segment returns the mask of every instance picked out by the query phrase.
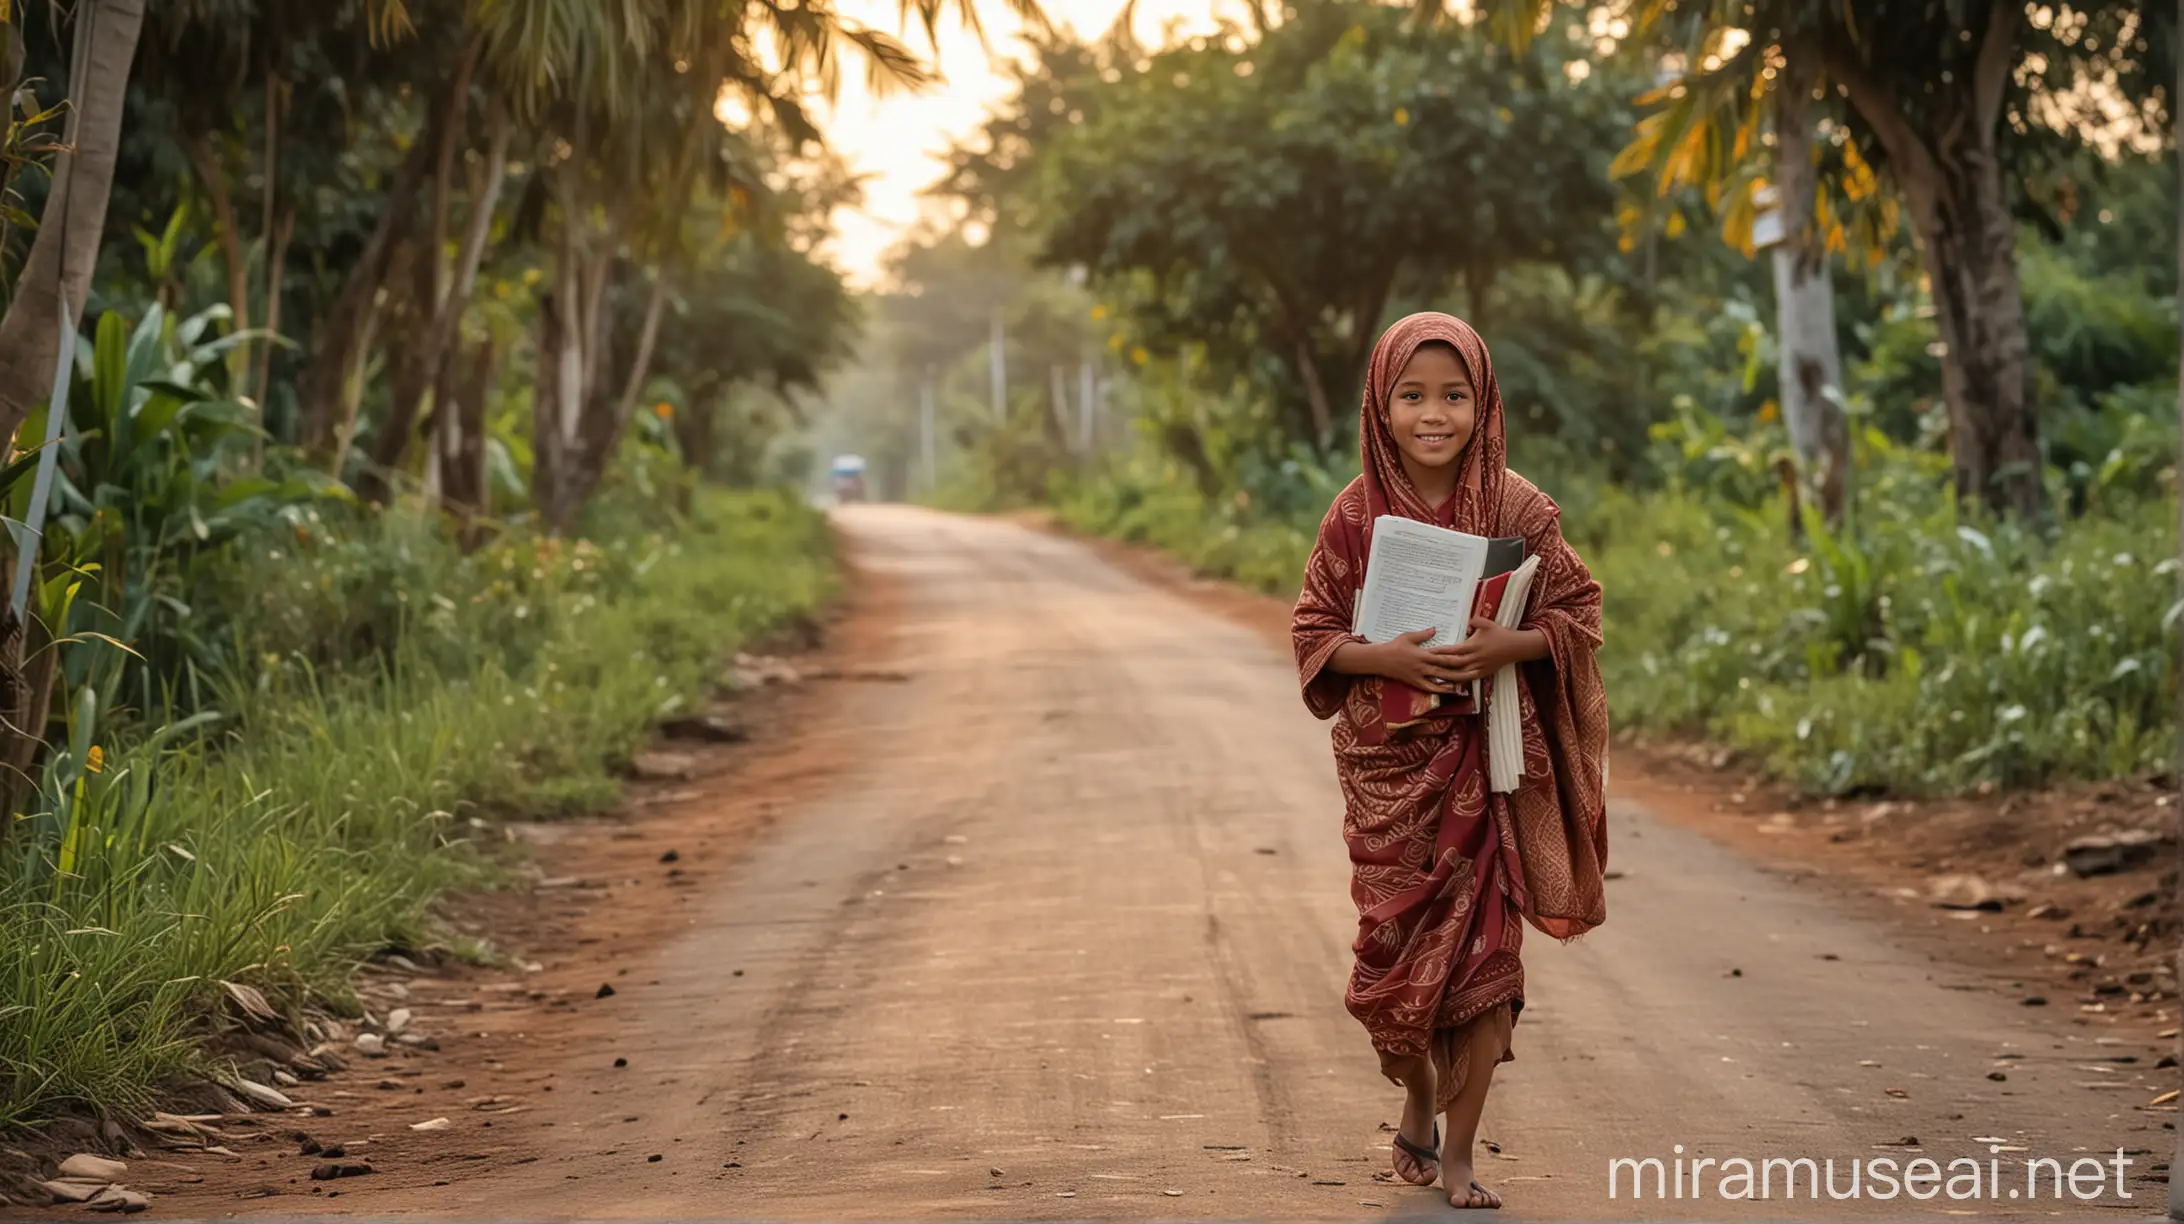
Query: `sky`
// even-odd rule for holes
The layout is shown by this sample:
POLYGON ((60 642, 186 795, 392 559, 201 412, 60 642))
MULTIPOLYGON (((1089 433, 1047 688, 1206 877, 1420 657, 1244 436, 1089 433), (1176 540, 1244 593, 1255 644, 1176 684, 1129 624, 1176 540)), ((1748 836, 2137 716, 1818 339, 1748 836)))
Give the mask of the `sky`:
MULTIPOLYGON (((978 129, 989 105, 1006 99, 1011 89, 1006 61, 1022 57, 1021 26, 998 0, 976 0, 992 58, 973 33, 951 18, 940 29, 938 65, 943 80, 921 94, 875 98, 865 87, 862 65, 845 65, 840 96, 829 119, 821 124, 831 146, 866 178, 863 207, 836 215, 837 236, 830 253, 853 284, 864 287, 879 283, 881 257, 920 216, 919 191, 942 173, 940 157, 954 141, 978 129)), ((1157 43, 1171 21, 1186 35, 1214 28, 1215 0, 1138 0, 1132 28, 1147 43, 1157 43)), ((1043 0, 1042 7, 1053 24, 1093 37, 1109 29, 1124 7, 1124 0, 1043 0)), ((839 0, 838 9, 845 18, 896 33, 930 64, 933 55, 921 28, 902 32, 896 0, 839 0)))

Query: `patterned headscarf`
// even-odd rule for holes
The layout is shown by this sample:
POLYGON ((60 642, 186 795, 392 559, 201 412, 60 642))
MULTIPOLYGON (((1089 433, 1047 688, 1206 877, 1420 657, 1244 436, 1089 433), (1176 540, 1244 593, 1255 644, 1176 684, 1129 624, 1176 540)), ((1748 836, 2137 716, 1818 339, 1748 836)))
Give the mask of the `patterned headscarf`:
POLYGON ((1367 525, 1381 514, 1394 514, 1478 535, 1498 535, 1506 466, 1503 406, 1485 342, 1470 325, 1448 314, 1424 312, 1410 315, 1391 325, 1379 340, 1370 358, 1359 424, 1361 465, 1368 505, 1367 525), (1458 352, 1469 376, 1474 394, 1475 418, 1471 436, 1460 457, 1458 492, 1450 507, 1429 507, 1408 480, 1388 416, 1395 382, 1421 346, 1437 341, 1449 344, 1458 352))

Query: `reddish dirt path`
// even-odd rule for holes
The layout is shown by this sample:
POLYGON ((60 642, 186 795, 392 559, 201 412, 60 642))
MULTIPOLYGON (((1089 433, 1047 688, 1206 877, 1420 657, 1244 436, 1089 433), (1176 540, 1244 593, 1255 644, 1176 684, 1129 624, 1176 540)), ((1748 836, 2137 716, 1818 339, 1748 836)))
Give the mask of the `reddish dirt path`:
MULTIPOLYGON (((235 1160, 183 1153, 131 1171, 162 1216, 682 1217, 1368 1218, 1433 1209, 1431 1193, 1377 1183, 1395 1101, 1340 1000, 1352 926, 1324 734, 1295 701, 1280 603, 1159 572, 1157 559, 989 521, 866 506, 844 514, 858 594, 819 665, 902 682, 814 682, 763 698, 754 742, 710 754, 705 777, 655 791, 619 818, 557 828, 534 849, 550 885, 463 908, 540 969, 376 975, 377 1006, 397 984, 438 1051, 404 1050, 300 1091, 332 1117, 257 1116, 223 1123, 235 1160), (375 1174, 314 1186, 288 1132, 300 1127, 373 1163, 375 1174)), ((1935 959, 1944 946, 1844 882, 1769 868, 1688 831, 1716 817, 1663 790, 1638 802, 1619 759, 1609 926, 1576 946, 1528 948, 1532 997, 1487 1123, 1501 1150, 1484 1167, 1518 1214, 1557 1217, 1888 1214, 1881 1203, 1727 1205, 1607 1199, 1606 1159, 1669 1155, 1851 1157, 1984 1154, 1984 1136, 2054 1156, 2133 1149, 2139 1172, 2167 1153, 2169 1113, 2144 1107, 2170 1080, 2144 1027, 2019 1006, 1976 962, 1935 959)))

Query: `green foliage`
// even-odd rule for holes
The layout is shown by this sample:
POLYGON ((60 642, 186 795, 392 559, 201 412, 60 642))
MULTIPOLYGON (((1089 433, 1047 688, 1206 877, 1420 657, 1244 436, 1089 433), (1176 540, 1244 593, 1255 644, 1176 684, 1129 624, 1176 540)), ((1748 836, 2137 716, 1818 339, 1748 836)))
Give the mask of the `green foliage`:
POLYGON ((1791 541, 1779 503, 1745 512, 1688 487, 1640 498, 1612 492, 1570 529, 1607 591, 1608 642, 1602 657, 1616 723, 1658 733, 1700 733, 1753 753, 1781 775, 1819 791, 1955 792, 1982 783, 2013 787, 2162 769, 2172 753, 2176 568, 2174 506, 2147 498, 2066 525, 2052 541, 2016 525, 1962 521, 1931 465, 1887 455, 1870 461, 1852 527, 1836 534, 1809 520, 1805 546, 1791 541))
POLYGON ((833 586, 825 522, 788 494, 708 495, 681 532, 584 544, 515 537, 465 559, 418 524, 366 526, 354 542, 321 544, 311 561, 272 555, 288 546, 257 540, 258 579, 279 578, 266 610, 325 582, 326 598, 245 638, 267 665, 221 692, 245 733, 182 724, 136 744, 106 744, 97 772, 82 772, 67 831, 56 847, 7 843, 16 858, 0 887, 0 1125, 66 1106, 137 1112, 162 1077, 192 1063, 222 979, 251 982, 285 1008, 309 999, 341 1009, 353 964, 380 946, 418 946, 436 938, 426 906, 447 885, 488 879, 480 817, 546 815, 612 801, 612 775, 651 722, 696 700, 724 655, 755 635, 812 614, 833 586), (308 618, 339 611, 333 588, 359 589, 366 576, 347 567, 401 553, 409 572, 390 593, 394 633, 382 674, 317 665, 308 618))
POLYGON ((1103 73, 1063 82, 1058 103, 1087 115, 1036 152, 1045 161, 1038 212, 1046 262, 1082 266, 1123 308, 1127 345, 1143 345, 1158 357, 1200 352, 1215 381, 1247 380, 1280 410, 1278 443, 1338 444, 1358 374, 1392 299, 1461 282, 1476 314, 1490 314, 1500 275, 1522 261, 1579 266, 1610 250, 1613 192, 1605 177, 1605 153, 1628 123, 1624 92, 1603 73, 1574 82, 1560 67, 1566 48, 1557 35, 1515 56, 1473 27, 1411 28, 1397 8, 1333 0, 1303 6, 1252 41, 1199 40, 1146 56, 1127 46, 1110 50, 1103 73))

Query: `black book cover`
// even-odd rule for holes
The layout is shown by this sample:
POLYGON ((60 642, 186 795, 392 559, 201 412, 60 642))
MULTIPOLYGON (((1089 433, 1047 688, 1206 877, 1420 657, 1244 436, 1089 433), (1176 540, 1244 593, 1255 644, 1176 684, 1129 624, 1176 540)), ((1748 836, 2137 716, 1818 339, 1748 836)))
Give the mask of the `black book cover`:
POLYGON ((1522 564, 1525 558, 1525 543, 1522 537, 1490 538, 1481 579, 1512 572, 1522 564))

